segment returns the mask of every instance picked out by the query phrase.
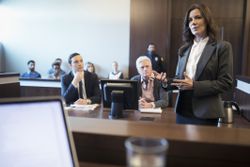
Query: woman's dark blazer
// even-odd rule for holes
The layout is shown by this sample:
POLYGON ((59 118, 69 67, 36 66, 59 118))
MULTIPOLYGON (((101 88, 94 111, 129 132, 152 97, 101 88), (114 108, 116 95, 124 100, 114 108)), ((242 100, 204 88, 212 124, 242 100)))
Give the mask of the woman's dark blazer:
MULTIPOLYGON (((87 71, 84 71, 84 75, 85 87, 88 100, 89 98, 92 102, 93 103, 100 103, 101 101, 101 96, 99 86, 99 82, 97 76, 87 71)), ((63 76, 61 82, 62 90, 61 88, 61 93, 65 100, 67 104, 71 104, 75 102, 75 101, 79 99, 78 90, 78 89, 73 86, 72 83, 71 83, 74 77, 73 73, 71 71, 70 73, 63 76)))
MULTIPOLYGON (((181 113, 185 108, 187 103, 182 101, 186 100, 191 99, 190 101, 192 104, 192 110, 194 115, 199 118, 217 118, 224 117, 223 104, 221 99, 221 95, 223 92, 231 90, 233 85, 233 77, 232 79, 233 71, 233 57, 231 44, 225 41, 213 41, 209 40, 205 47, 197 65, 197 68, 193 83, 193 91, 189 91, 181 90, 178 95, 176 104, 175 109, 177 113, 181 113)), ((180 51, 179 58, 176 71, 176 76, 179 78, 184 79, 184 74, 186 66, 191 49, 192 45, 181 48, 183 49, 180 51)))

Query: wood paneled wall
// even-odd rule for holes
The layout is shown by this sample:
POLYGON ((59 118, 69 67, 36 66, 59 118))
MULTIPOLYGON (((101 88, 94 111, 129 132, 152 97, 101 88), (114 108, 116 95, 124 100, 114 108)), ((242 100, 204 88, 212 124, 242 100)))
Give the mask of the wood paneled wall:
POLYGON ((223 39, 230 42, 232 44, 234 57, 234 75, 241 73, 241 67, 243 36, 242 32, 244 27, 243 25, 244 17, 244 0, 237 0, 239 1, 231 0, 202 0, 198 1, 188 0, 174 0, 172 4, 172 9, 180 9, 178 10, 172 10, 172 14, 171 33, 175 34, 171 36, 171 47, 170 52, 172 56, 172 62, 170 63, 171 67, 169 73, 173 75, 176 65, 177 61, 177 57, 176 57, 178 49, 182 43, 182 33, 181 35, 183 24, 183 19, 185 15, 186 11, 193 2, 201 2, 207 5, 212 11, 214 17, 218 25, 220 30, 218 33, 219 38, 223 39), (223 11, 222 7, 223 5, 223 11))
POLYGON ((232 44, 234 56, 234 75, 240 75, 244 74, 250 75, 250 70, 247 64, 250 64, 250 34, 249 32, 250 28, 249 23, 250 18, 249 13, 250 13, 249 0, 176 0, 131 0, 131 17, 130 40, 130 53, 129 76, 130 77, 137 73, 135 65, 135 59, 146 51, 147 43, 154 42, 158 45, 158 53, 165 58, 167 67, 167 72, 170 77, 174 75, 177 61, 177 53, 178 49, 182 44, 182 32, 184 15, 190 5, 195 2, 201 2, 207 4, 210 8, 220 28, 220 37, 232 44), (246 65, 242 66, 244 62, 246 65), (244 47, 244 53, 243 50, 243 45, 244 47), (222 32, 224 32, 222 36, 222 32))
POLYGON ((169 0, 131 0, 131 9, 130 32, 130 48, 129 71, 129 78, 138 73, 137 72, 135 62, 138 57, 146 53, 148 43, 152 42, 157 44, 158 52, 166 61, 168 61, 167 56, 169 53, 169 48, 170 40, 169 36, 170 28, 170 7, 169 0))

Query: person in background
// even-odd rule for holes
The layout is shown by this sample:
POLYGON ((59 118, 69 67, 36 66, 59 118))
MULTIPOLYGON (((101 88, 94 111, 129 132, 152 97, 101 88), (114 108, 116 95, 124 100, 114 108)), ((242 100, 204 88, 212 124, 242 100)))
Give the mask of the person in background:
MULTIPOLYGON (((176 122, 182 124, 187 124, 208 125, 217 126, 218 120, 219 118, 224 117, 223 104, 221 97, 221 93, 232 90, 233 82, 233 62, 232 64, 233 57, 231 43, 224 41, 216 40, 216 26, 210 10, 206 5, 198 3, 194 3, 188 10, 185 16, 183 33, 184 45, 178 50, 179 58, 176 70, 176 79, 174 79, 172 83, 163 84, 167 91, 176 86, 179 90, 175 109, 176 113, 176 122)), ((166 81, 164 73, 162 80, 166 81)))
POLYGON ((91 73, 95 73, 95 67, 93 63, 91 62, 86 62, 85 65, 85 70, 91 72, 91 73))
POLYGON ((34 60, 30 60, 27 62, 28 70, 28 71, 22 74, 21 77, 22 78, 41 78, 41 74, 36 71, 35 70, 35 61, 34 60))
POLYGON ((71 68, 71 72, 70 73, 63 76, 61 82, 62 90, 61 88, 61 93, 65 100, 66 104, 87 104, 100 103, 101 101, 101 96, 99 88, 99 82, 97 76, 87 71, 84 71, 84 64, 82 56, 78 53, 74 53, 70 55, 68 59, 68 63, 69 63, 71 68))
POLYGON ((159 108, 157 107, 166 108, 168 105, 168 93, 163 89, 161 85, 161 81, 156 79, 154 74, 152 68, 151 60, 146 56, 140 56, 136 61, 136 67, 139 74, 131 78, 131 80, 135 80, 138 81, 138 91, 140 99, 139 100, 139 107, 142 108, 159 108))
MULTIPOLYGON (((58 62, 60 65, 60 73, 61 75, 65 75, 66 74, 64 70, 61 69, 62 61, 62 59, 60 58, 56 58, 54 62, 52 63, 58 62)), ((50 70, 49 68, 48 75, 49 76, 51 76, 52 75, 53 77, 54 71, 53 65, 50 70)))
POLYGON ((48 78, 53 79, 57 79, 57 80, 61 79, 61 77, 66 73, 62 70, 61 69, 61 64, 60 63, 56 61, 57 62, 52 63, 52 65, 53 73, 49 74, 48 78))
POLYGON ((112 70, 109 74, 108 78, 111 79, 123 79, 124 77, 123 78, 123 73, 122 72, 118 70, 118 63, 115 61, 113 61, 112 64, 112 70))
POLYGON ((152 63, 152 66, 153 70, 159 73, 164 72, 166 72, 164 68, 164 61, 162 57, 157 54, 157 49, 156 44, 152 43, 149 43, 147 49, 146 56, 149 57, 152 63))
POLYGON ((86 62, 85 65, 85 71, 87 71, 95 75, 96 75, 97 79, 98 77, 98 76, 95 71, 95 67, 93 63, 91 62, 86 62))

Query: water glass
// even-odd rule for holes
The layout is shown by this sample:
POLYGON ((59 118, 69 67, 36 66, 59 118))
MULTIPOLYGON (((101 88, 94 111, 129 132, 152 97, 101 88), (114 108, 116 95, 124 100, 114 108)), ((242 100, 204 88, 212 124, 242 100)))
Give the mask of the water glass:
POLYGON ((166 153, 168 149, 168 141, 162 138, 150 138, 130 137, 132 138, 128 138, 125 142, 125 145, 127 153, 127 166, 130 167, 165 167, 166 165, 166 153))

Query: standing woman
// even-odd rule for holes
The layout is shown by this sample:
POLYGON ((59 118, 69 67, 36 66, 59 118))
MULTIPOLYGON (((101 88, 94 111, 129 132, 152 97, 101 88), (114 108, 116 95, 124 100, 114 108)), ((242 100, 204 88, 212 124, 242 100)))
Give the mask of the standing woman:
POLYGON ((210 125, 216 126, 220 117, 224 117, 223 108, 223 103, 221 98, 221 94, 232 89, 233 81, 232 75, 233 71, 233 67, 232 60, 233 58, 231 44, 225 41, 220 41, 216 39, 216 26, 210 12, 209 8, 203 4, 196 4, 198 3, 192 5, 188 10, 185 17, 184 24, 183 39, 185 44, 178 50, 179 58, 176 71, 176 77, 179 79, 174 79, 172 84, 165 89, 173 87, 173 86, 178 87, 179 91, 175 108, 177 114, 176 119, 176 123, 187 124, 210 125))

